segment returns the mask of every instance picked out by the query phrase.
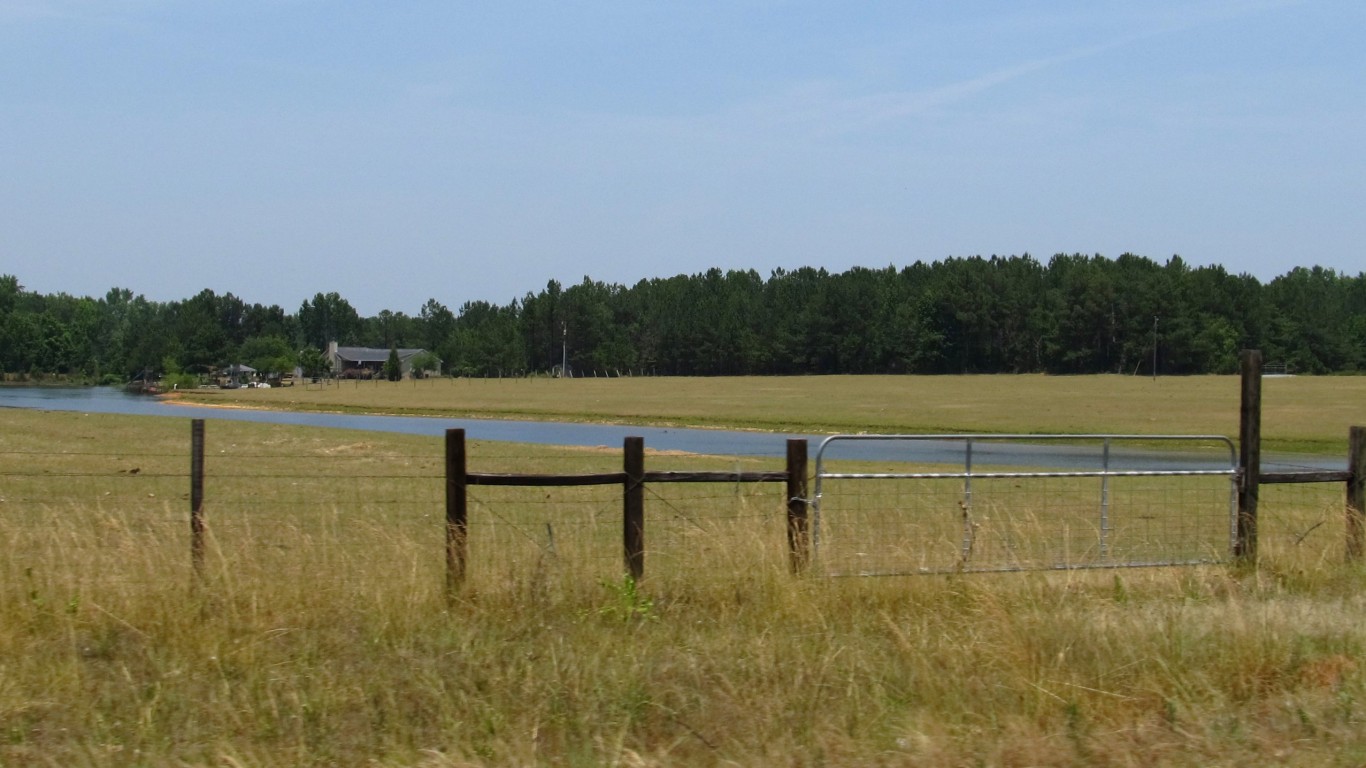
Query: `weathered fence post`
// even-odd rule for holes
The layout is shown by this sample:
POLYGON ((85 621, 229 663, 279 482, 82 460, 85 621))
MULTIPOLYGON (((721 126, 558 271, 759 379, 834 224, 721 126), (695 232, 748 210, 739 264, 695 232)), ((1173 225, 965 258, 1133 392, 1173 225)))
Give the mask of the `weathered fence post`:
POLYGON ((797 574, 803 572, 809 560, 808 507, 807 484, 808 443, 805 439, 792 438, 787 441, 786 481, 787 497, 787 534, 791 572, 797 574))
POLYGON ((1238 492, 1238 505, 1234 557, 1247 564, 1255 564, 1257 556, 1257 538, 1260 461, 1262 368, 1262 353, 1258 350, 1244 350, 1241 354, 1241 392, 1239 454, 1241 474, 1238 492))
POLYGON ((205 420, 195 418, 191 423, 190 511, 191 555, 193 571, 196 579, 202 579, 204 563, 204 532, 203 511, 204 489, 204 454, 205 420))
POLYGON ((446 556, 446 587, 449 598, 465 579, 467 552, 467 488, 465 431, 461 429, 447 429, 445 435, 446 534, 445 538, 446 556))
POLYGON ((623 535, 625 562, 629 577, 638 580, 644 576, 644 437, 627 436, 624 443, 624 528, 623 535))
POLYGON ((1366 470, 1366 427, 1352 426, 1349 433, 1348 471, 1350 476, 1347 482, 1346 502, 1347 558, 1352 561, 1362 558, 1364 541, 1366 537, 1366 470))

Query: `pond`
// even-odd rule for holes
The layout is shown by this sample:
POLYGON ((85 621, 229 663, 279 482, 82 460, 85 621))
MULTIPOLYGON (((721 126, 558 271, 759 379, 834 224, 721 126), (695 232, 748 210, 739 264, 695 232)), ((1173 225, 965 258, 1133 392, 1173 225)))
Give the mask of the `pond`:
POLYGON ((211 419, 440 436, 449 428, 464 428, 468 439, 568 446, 621 446, 626 436, 642 436, 648 448, 706 454, 784 456, 786 436, 767 433, 528 421, 300 412, 190 405, 109 387, 0 387, 0 407, 120 414, 125 415, 211 419))
MULTIPOLYGON (((818 445, 827 436, 712 429, 695 429, 531 421, 295 412, 187 405, 109 387, 0 387, 0 407, 192 419, 197 418, 440 436, 449 428, 463 428, 468 439, 549 445, 620 447, 627 436, 643 437, 647 449, 712 455, 780 457, 785 454, 787 438, 809 439, 813 461, 818 445)), ((1099 444, 1071 445, 1014 442, 981 444, 974 448, 974 465, 1094 469, 1101 465, 1099 444)), ((906 461, 920 463, 962 464, 964 452, 962 442, 946 440, 918 440, 913 443, 856 442, 841 444, 832 458, 906 461)), ((1128 449, 1111 449, 1111 469, 1209 469, 1227 465, 1227 450, 1153 452, 1128 449)), ((1343 469, 1346 458, 1315 456, 1263 456, 1263 471, 1278 471, 1282 468, 1343 469)))

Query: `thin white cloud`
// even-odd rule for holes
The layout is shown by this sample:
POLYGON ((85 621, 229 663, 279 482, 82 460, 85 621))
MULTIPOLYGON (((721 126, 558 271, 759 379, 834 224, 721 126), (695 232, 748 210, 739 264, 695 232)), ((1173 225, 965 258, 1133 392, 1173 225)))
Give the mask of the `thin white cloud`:
POLYGON ((41 29, 45 27, 60 29, 106 30, 115 35, 134 36, 145 42, 159 41, 166 33, 150 21, 151 11, 168 6, 173 0, 42 0, 31 2, 0 0, 0 31, 15 34, 27 34, 28 28, 41 29))
POLYGON ((49 19, 66 19, 73 18, 73 14, 58 7, 51 3, 29 2, 0 2, 0 23, 9 22, 18 22, 49 19))
POLYGON ((795 85, 779 95, 724 112, 704 121, 716 128, 745 124, 763 126, 763 130, 800 131, 812 139, 871 130, 919 116, 931 115, 1017 81, 1066 65, 1139 44, 1146 40, 1171 35, 1253 14, 1305 4, 1306 0, 1233 0, 1144 11, 1145 17, 1134 21, 1140 30, 1097 43, 1076 47, 1060 53, 1025 60, 952 82, 920 90, 887 92, 858 96, 841 95, 850 88, 835 80, 812 81, 795 85))
POLYGON ((121 25, 127 23, 121 18, 129 12, 139 12, 149 7, 164 5, 164 0, 42 0, 27 2, 20 0, 0 0, 0 23, 8 22, 45 21, 55 20, 59 21, 121 25))

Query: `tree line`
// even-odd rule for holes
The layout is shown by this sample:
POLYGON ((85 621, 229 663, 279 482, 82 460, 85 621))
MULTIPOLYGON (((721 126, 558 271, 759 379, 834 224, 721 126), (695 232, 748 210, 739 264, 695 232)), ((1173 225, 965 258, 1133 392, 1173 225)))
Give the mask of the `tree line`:
POLYGON ((27 292, 14 275, 0 275, 0 366, 7 378, 56 376, 105 382, 125 380, 140 373, 202 375, 236 362, 262 370, 322 372, 327 342, 381 348, 422 347, 440 356, 444 373, 465 376, 510 376, 567 369, 572 375, 748 375, 1019 372, 1151 374, 1155 363, 1162 374, 1232 373, 1240 348, 1262 348, 1266 359, 1302 373, 1366 372, 1366 273, 1351 276, 1320 267, 1296 268, 1264 284, 1248 274, 1231 274, 1219 266, 1192 267, 1176 256, 1163 263, 1128 254, 1115 258, 1060 254, 1043 263, 1029 256, 955 258, 900 267, 855 268, 839 273, 808 267, 770 273, 713 269, 697 274, 643 280, 630 287, 590 280, 566 287, 553 280, 540 290, 503 305, 471 300, 453 311, 433 297, 414 315, 389 310, 364 318, 338 293, 318 293, 292 313, 207 289, 183 301, 155 302, 118 287, 99 298, 27 292))

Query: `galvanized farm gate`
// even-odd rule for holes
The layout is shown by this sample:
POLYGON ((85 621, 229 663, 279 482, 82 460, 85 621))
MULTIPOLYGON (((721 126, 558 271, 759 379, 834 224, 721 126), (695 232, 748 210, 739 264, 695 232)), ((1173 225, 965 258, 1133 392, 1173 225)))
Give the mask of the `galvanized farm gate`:
POLYGON ((822 441, 815 462, 812 533, 815 566, 831 575, 863 575, 1131 567, 1225 562, 1233 556, 1237 534, 1238 466, 1234 444, 1223 436, 1080 435, 835 435, 822 441))

